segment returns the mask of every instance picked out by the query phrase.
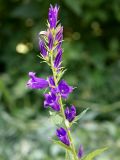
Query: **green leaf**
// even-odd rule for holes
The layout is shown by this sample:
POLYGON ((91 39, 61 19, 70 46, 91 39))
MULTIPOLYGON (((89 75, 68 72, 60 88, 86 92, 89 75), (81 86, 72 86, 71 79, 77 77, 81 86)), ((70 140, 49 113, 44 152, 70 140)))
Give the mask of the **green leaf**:
POLYGON ((106 148, 98 149, 90 153, 85 157, 81 160, 93 160, 93 158, 94 158, 102 153, 106 150, 108 149, 108 147, 104 147, 106 148))
POLYGON ((55 116, 57 114, 55 112, 51 111, 49 111, 50 116, 55 116))
POLYGON ((54 140, 52 138, 52 142, 59 145, 60 146, 65 149, 69 151, 71 151, 71 148, 60 141, 54 140))
POLYGON ((88 107, 87 109, 86 109, 79 114, 79 115, 75 117, 74 121, 71 123, 74 123, 82 118, 86 113, 89 109, 88 107))
POLYGON ((56 125, 60 125, 63 121, 63 119, 60 115, 56 114, 54 113, 56 112, 50 112, 50 118, 52 122, 56 125))

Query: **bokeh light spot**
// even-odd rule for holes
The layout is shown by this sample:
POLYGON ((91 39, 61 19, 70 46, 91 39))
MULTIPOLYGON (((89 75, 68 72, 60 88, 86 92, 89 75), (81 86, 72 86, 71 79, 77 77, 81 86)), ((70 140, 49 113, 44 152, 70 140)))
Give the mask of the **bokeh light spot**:
POLYGON ((16 49, 17 52, 21 54, 25 54, 29 52, 29 48, 26 44, 22 43, 18 43, 20 44, 17 44, 16 49))

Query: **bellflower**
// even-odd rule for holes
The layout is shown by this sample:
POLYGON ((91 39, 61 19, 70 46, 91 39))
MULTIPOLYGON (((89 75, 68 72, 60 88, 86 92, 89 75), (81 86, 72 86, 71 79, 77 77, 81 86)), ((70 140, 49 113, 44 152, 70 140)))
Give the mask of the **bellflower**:
POLYGON ((44 103, 44 107, 46 108, 50 107, 52 109, 57 112, 59 112, 55 114, 58 115, 62 118, 62 122, 64 123, 60 124, 65 127, 63 128, 58 128, 56 131, 56 135, 61 142, 67 146, 66 149, 70 149, 73 156, 74 160, 80 159, 83 155, 83 150, 82 146, 79 147, 78 154, 76 154, 76 150, 72 140, 71 131, 72 124, 68 125, 67 121, 71 122, 73 121, 76 115, 76 109, 73 105, 69 108, 67 107, 64 111, 64 108, 63 99, 67 99, 69 95, 73 90, 74 89, 71 85, 70 87, 65 80, 61 80, 62 74, 60 74, 64 72, 64 70, 62 66, 62 56, 63 52, 62 48, 63 34, 63 28, 60 24, 56 23, 58 22, 58 14, 59 8, 56 4, 55 6, 50 5, 48 16, 48 23, 47 27, 48 27, 45 31, 41 31, 39 34, 39 48, 42 58, 47 63, 50 68, 52 72, 52 76, 48 76, 47 81, 46 79, 37 77, 34 72, 29 72, 29 76, 30 78, 27 83, 27 87, 34 89, 41 89, 48 88, 49 92, 49 93, 44 94, 44 99, 45 97, 44 103))
POLYGON ((55 84, 54 79, 51 75, 49 78, 48 76, 48 81, 50 89, 51 88, 55 88, 55 84))
POLYGON ((45 57, 47 56, 47 49, 46 49, 44 41, 40 39, 39 42, 39 49, 41 53, 42 56, 45 57))
POLYGON ((78 157, 79 159, 82 158, 82 157, 84 153, 83 146, 81 144, 78 151, 78 157))
POLYGON ((76 110, 75 106, 72 105, 71 108, 68 108, 68 106, 65 110, 65 114, 66 118, 69 122, 72 122, 74 119, 76 115, 76 110))
POLYGON ((43 95, 45 96, 44 107, 47 108, 50 106, 53 110, 58 111, 60 111, 60 106, 58 102, 59 98, 60 97, 56 96, 53 92, 51 92, 48 94, 43 95))
POLYGON ((61 48, 58 52, 56 58, 55 56, 54 65, 55 68, 59 68, 62 60, 62 50, 61 48))
POLYGON ((67 99, 69 95, 73 90, 73 87, 69 86, 66 82, 67 81, 61 80, 58 86, 58 92, 60 92, 60 93, 62 97, 62 98, 67 99))
POLYGON ((63 38, 63 28, 60 24, 56 29, 56 33, 55 40, 57 44, 57 50, 61 49, 62 42, 63 38))
POLYGON ((60 141, 65 144, 65 145, 70 146, 70 142, 66 131, 65 129, 61 127, 62 128, 57 129, 56 134, 60 141))
POLYGON ((57 20, 59 8, 56 4, 54 8, 52 5, 51 5, 49 9, 48 18, 48 19, 50 26, 51 29, 56 27, 57 23, 57 20))
POLYGON ((53 36, 51 32, 50 32, 48 36, 48 46, 50 50, 52 50, 54 39, 53 41, 53 36))
POLYGON ((55 35, 55 40, 58 40, 56 41, 61 42, 63 39, 63 27, 59 26, 58 26, 56 30, 57 30, 56 37, 55 35))
POLYGON ((48 87, 48 81, 42 78, 40 78, 36 77, 34 72, 29 72, 29 76, 30 78, 27 83, 27 87, 33 89, 43 89, 48 87))

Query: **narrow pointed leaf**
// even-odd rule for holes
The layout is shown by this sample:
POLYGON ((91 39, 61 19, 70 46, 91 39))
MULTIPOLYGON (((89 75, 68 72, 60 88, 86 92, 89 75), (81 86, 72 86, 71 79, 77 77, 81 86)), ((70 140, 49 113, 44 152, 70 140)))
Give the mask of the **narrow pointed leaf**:
POLYGON ((81 160, 94 160, 94 158, 102 153, 106 150, 108 149, 108 147, 104 147, 106 148, 98 149, 90 153, 81 160))
POLYGON ((52 139, 52 142, 59 145, 60 146, 65 149, 69 151, 71 151, 71 148, 60 141, 57 141, 52 139))
POLYGON ((56 114, 55 116, 54 114, 50 116, 51 121, 56 125, 58 125, 62 124, 63 120, 63 119, 60 115, 56 114))
POLYGON ((74 121, 76 122, 77 121, 81 119, 86 113, 89 109, 88 107, 87 109, 86 109, 83 111, 77 116, 76 117, 74 121))

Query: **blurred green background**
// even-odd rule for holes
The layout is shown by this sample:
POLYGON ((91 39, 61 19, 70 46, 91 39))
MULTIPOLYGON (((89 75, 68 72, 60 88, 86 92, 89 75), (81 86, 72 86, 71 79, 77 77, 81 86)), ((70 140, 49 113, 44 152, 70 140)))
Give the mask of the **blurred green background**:
POLYGON ((77 108, 78 113, 89 107, 89 111, 85 115, 78 124, 73 127, 73 134, 76 144, 76 149, 81 144, 83 144, 86 154, 95 149, 100 148, 108 145, 110 149, 95 160, 120 160, 120 77, 120 6, 120 0, 61 0, 57 1, 43 0, 0 0, 0 160, 64 160, 64 152, 58 145, 51 144, 50 137, 55 136, 55 127, 52 121, 50 121, 48 111, 43 108, 43 91, 30 90, 26 88, 26 83, 28 79, 27 75, 29 71, 36 71, 38 76, 45 77, 51 74, 49 68, 44 64, 39 63, 40 59, 36 56, 39 55, 38 46, 38 34, 40 30, 45 30, 46 26, 47 14, 50 2, 52 4, 58 3, 60 6, 60 12, 59 17, 64 28, 64 54, 63 56, 64 60, 63 64, 67 69, 64 79, 68 81, 69 84, 77 87, 70 96, 66 104, 74 104, 77 108))

